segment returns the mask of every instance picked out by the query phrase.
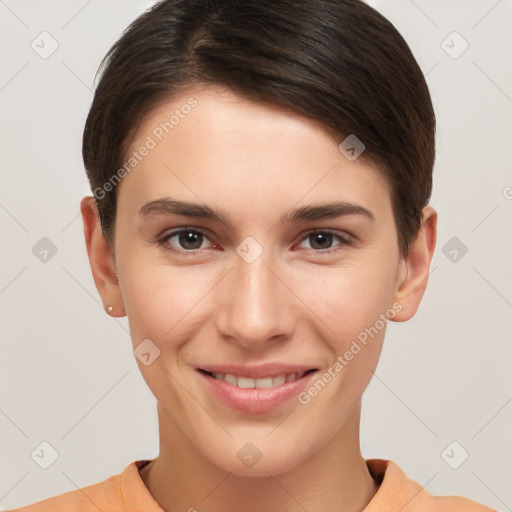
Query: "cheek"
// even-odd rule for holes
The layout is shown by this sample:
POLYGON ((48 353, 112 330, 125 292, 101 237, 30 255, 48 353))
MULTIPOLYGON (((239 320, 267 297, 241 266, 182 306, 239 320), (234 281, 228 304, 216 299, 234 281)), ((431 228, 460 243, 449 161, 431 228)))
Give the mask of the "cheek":
POLYGON ((160 347, 168 346, 178 342, 182 339, 186 338, 184 329, 190 329, 192 320, 197 317, 201 309, 201 301, 211 287, 211 277, 207 270, 196 267, 174 267, 146 260, 142 257, 134 257, 123 262, 119 275, 126 311, 129 321, 132 340, 134 347, 144 339, 149 338, 160 347))
POLYGON ((320 267, 308 274, 306 280, 304 275, 294 281, 300 284, 300 294, 316 315, 329 329, 334 348, 341 350, 354 338, 366 328, 372 326, 388 308, 390 299, 393 293, 393 281, 391 277, 390 265, 386 265, 382 262, 367 262, 327 269, 320 267))
POLYGON ((389 303, 393 290, 389 269, 381 260, 381 264, 355 265, 332 269, 327 277, 324 269, 322 279, 318 271, 314 285, 308 280, 309 285, 305 286, 302 293, 311 300, 311 309, 319 319, 315 324, 321 327, 325 344, 329 346, 330 358, 325 369, 302 397, 303 403, 319 407, 317 417, 324 416, 323 410, 332 411, 327 426, 334 428, 344 423, 348 413, 369 383, 379 360, 387 325, 384 315, 389 314, 389 303), (315 398, 321 395, 321 400, 315 398))

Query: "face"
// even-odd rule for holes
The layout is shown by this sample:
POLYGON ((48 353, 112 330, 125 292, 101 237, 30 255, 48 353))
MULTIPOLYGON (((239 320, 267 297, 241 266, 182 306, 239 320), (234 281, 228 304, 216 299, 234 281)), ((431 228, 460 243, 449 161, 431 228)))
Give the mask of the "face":
POLYGON ((369 382, 379 359, 387 318, 395 317, 403 306, 395 299, 406 269, 399 255, 389 187, 377 170, 358 159, 350 161, 315 123, 299 115, 248 101, 225 90, 204 87, 182 95, 152 111, 144 121, 128 153, 139 150, 140 160, 119 184, 115 244, 115 265, 123 306, 129 319, 134 350, 145 353, 145 363, 137 359, 142 374, 168 420, 204 457, 222 469, 237 474, 263 475, 287 470, 311 456, 339 434, 369 382), (200 369, 257 377, 266 389, 243 389, 254 384, 250 379, 217 381, 200 369), (264 457, 251 468, 242 464, 236 454, 254 451, 251 442, 264 457), (289 375, 315 369, 295 381, 289 375), (174 113, 172 128, 166 124, 174 113), (282 383, 281 373, 291 382, 282 383))

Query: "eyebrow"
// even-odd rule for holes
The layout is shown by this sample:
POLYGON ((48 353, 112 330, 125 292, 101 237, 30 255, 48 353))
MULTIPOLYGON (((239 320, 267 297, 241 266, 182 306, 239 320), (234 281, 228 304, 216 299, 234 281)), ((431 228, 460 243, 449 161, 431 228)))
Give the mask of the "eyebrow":
MULTIPOLYGON (((164 215, 178 215, 196 218, 208 219, 219 222, 229 227, 231 223, 231 217, 225 210, 189 202, 177 200, 170 198, 162 198, 146 203, 139 211, 139 217, 146 217, 164 215)), ((298 223, 302 221, 311 221, 337 218, 342 216, 357 215, 362 215, 374 223, 376 219, 372 212, 360 205, 348 202, 330 202, 305 206, 289 211, 282 215, 279 221, 281 223, 298 223)))

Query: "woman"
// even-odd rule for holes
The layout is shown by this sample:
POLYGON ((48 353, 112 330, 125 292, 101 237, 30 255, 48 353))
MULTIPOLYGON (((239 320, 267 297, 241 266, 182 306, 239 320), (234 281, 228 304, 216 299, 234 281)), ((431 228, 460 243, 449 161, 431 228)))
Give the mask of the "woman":
POLYGON ((114 317, 128 316, 134 351, 143 376, 158 402, 160 453, 156 459, 134 461, 122 473, 97 484, 19 509, 30 512, 67 510, 138 511, 204 510, 285 511, 490 511, 487 507, 461 497, 433 497, 391 460, 362 458, 359 441, 361 399, 377 365, 388 321, 405 322, 415 315, 425 290, 436 241, 437 212, 429 205, 435 150, 435 117, 425 79, 407 44, 388 20, 360 0, 162 0, 133 22, 108 53, 84 130, 83 158, 94 196, 82 199, 81 207, 86 243, 94 279, 107 312, 114 317))

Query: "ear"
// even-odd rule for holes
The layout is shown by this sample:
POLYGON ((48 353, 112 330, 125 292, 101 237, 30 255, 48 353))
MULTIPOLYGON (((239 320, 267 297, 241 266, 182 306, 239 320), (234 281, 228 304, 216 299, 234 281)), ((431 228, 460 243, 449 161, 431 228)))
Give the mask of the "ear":
POLYGON ((402 308, 391 320, 399 322, 407 321, 415 315, 418 309, 427 285, 429 274, 430 265, 436 245, 437 235, 437 212, 430 206, 426 206, 422 211, 422 223, 416 238, 411 245, 407 257, 401 259, 397 275, 397 287, 395 291, 393 303, 397 303, 401 304, 402 308))
POLYGON ((126 316, 125 309, 120 287, 116 272, 114 256, 111 249, 104 236, 101 227, 95 198, 91 196, 87 196, 82 199, 80 204, 86 245, 91 268, 95 284, 105 308, 112 307, 110 315, 116 317, 126 316))

